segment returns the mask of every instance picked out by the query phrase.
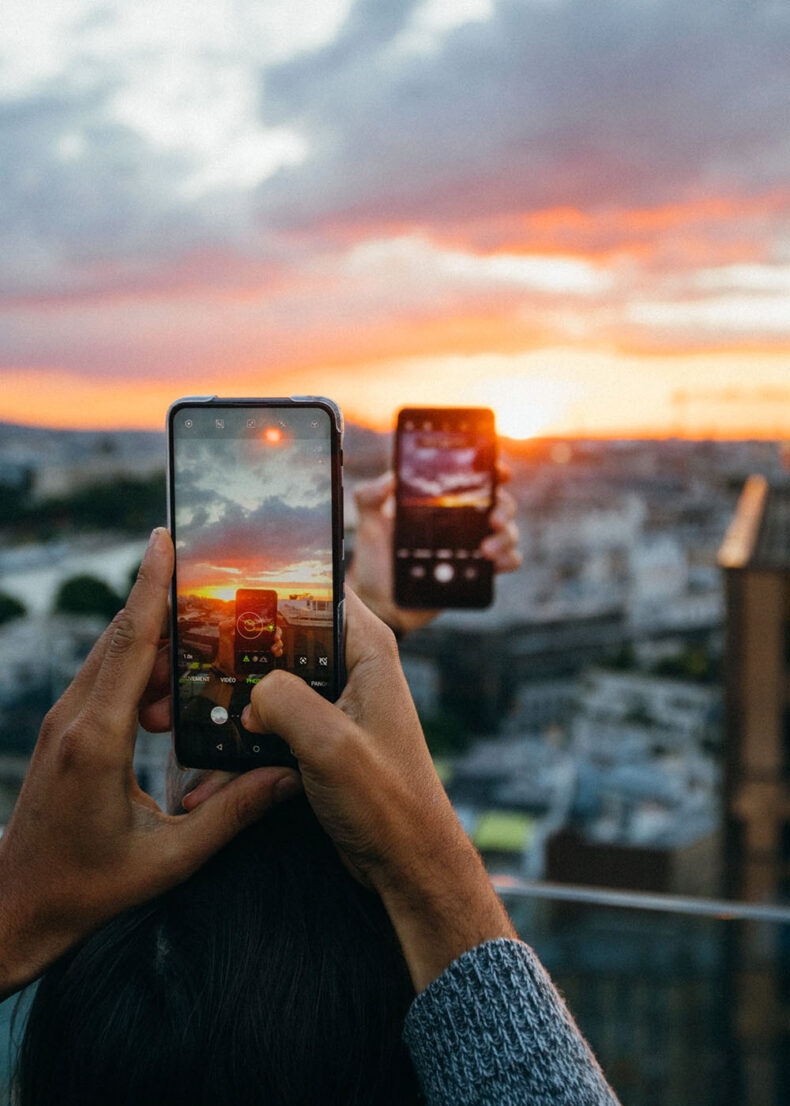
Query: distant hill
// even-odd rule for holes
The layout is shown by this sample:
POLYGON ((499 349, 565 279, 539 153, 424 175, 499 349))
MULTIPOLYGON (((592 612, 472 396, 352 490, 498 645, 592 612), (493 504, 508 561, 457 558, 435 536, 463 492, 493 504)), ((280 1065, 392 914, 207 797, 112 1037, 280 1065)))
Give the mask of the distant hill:
POLYGON ((42 465, 79 463, 102 454, 113 457, 118 461, 159 454, 165 465, 165 437, 163 431, 91 431, 63 430, 0 422, 0 462, 6 465, 16 464, 36 468, 42 465))
MULTIPOLYGON (((64 430, 0 422, 0 468, 8 473, 16 469, 37 469, 43 466, 78 464, 104 455, 120 466, 127 460, 132 468, 138 467, 140 459, 161 457, 161 468, 166 467, 165 431, 109 430, 64 430)), ((345 423, 345 455, 350 471, 380 471, 391 462, 391 437, 353 423, 345 423)))

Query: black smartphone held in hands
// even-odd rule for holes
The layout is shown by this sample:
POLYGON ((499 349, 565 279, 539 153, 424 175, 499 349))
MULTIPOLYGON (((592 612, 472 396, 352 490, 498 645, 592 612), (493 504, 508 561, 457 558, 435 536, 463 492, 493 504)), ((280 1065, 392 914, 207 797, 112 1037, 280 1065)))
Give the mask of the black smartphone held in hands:
POLYGON ((406 408, 398 413, 395 441, 396 504, 394 552, 395 601, 403 608, 484 608, 493 602, 493 565, 481 553, 480 544, 490 532, 490 514, 495 500, 497 444, 493 411, 486 408, 406 408))
POLYGON ((243 728, 240 717, 255 684, 276 667, 295 673, 330 701, 338 698, 344 682, 343 619, 342 420, 338 407, 324 398, 229 399, 199 397, 177 400, 168 413, 169 482, 168 508, 175 553, 171 619, 174 749, 183 766, 240 770, 263 765, 296 763, 285 742, 273 734, 253 734, 243 728))

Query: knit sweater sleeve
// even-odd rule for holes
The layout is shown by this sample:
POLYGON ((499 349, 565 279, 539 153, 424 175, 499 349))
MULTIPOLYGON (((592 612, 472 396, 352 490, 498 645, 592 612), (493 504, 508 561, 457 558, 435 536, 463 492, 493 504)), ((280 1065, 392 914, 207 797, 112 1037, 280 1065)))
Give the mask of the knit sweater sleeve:
POLYGON ((465 953, 414 999, 405 1021, 404 1037, 429 1106, 618 1106, 618 1101, 558 992, 532 950, 520 941, 498 938, 465 953))

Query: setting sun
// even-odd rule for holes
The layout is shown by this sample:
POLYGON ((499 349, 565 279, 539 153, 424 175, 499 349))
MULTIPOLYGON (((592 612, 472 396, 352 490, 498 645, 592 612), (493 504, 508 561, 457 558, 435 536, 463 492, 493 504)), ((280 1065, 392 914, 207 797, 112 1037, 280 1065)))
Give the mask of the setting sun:
POLYGON ((480 383, 475 390, 475 398, 480 403, 494 409, 498 433, 509 438, 525 439, 557 430, 567 418, 569 408, 580 391, 572 382, 536 378, 526 379, 520 374, 510 377, 500 377, 480 383))

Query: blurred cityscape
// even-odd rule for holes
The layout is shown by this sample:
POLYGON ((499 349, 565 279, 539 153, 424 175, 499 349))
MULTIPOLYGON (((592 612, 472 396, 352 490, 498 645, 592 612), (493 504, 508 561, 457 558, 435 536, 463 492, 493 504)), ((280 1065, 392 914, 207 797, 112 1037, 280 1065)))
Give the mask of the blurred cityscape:
MULTIPOLYGON (((496 602, 486 612, 448 612, 401 642, 402 661, 438 768, 461 820, 512 905, 515 920, 561 982, 624 1101, 635 1103, 779 1103, 790 1090, 788 927, 693 921, 672 912, 613 911, 561 901, 529 902, 518 887, 559 885, 790 907, 790 454, 779 441, 573 440, 502 442, 517 506, 524 566, 496 581, 496 602), (655 1009, 666 1003, 662 1062, 655 1059, 655 1009)), ((127 593, 151 527, 164 522, 164 437, 150 432, 87 433, 0 425, 0 825, 9 818, 43 715, 74 674, 92 642, 127 593)), ((347 547, 354 550, 354 487, 390 466, 390 437, 351 425, 345 441, 347 547)), ((142 783, 160 798, 168 740, 140 734, 137 765, 142 783)))

